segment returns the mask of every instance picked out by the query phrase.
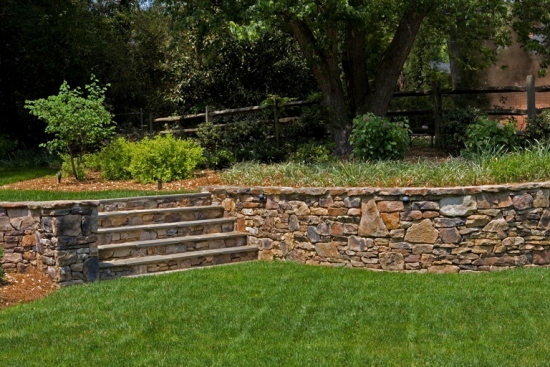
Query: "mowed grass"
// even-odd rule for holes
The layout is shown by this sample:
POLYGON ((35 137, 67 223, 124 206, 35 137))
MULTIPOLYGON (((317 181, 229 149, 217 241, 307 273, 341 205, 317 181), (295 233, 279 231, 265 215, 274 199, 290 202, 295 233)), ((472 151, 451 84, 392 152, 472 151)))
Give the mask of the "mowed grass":
POLYGON ((128 190, 89 191, 75 192, 48 191, 30 190, 0 190, 0 201, 20 202, 25 201, 42 201, 65 200, 96 200, 114 198, 121 198, 139 196, 159 195, 178 194, 186 193, 183 191, 150 191, 128 190))
POLYGON ((18 168, 12 167, 0 167, 0 186, 17 182, 24 181, 47 176, 53 176, 56 174, 57 170, 47 167, 22 167, 18 168))
POLYGON ((281 262, 258 262, 157 276, 116 280, 66 288, 42 300, 0 311, 0 366, 357 366, 548 366, 550 324, 550 273, 548 269, 522 269, 496 273, 449 275, 382 273, 351 269, 317 267, 281 262))

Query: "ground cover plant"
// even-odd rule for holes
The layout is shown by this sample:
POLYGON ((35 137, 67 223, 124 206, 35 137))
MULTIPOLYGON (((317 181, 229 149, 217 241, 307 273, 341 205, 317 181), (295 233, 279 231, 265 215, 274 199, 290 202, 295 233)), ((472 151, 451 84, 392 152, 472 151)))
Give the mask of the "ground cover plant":
POLYGON ((315 164, 288 163, 265 165, 254 163, 240 163, 222 173, 222 181, 227 184, 234 185, 301 186, 312 187, 356 186, 379 187, 438 187, 480 185, 550 180, 550 146, 539 144, 529 148, 499 155, 487 154, 479 154, 471 159, 451 158, 441 161, 422 159, 413 162, 407 161, 387 161, 365 162, 356 161, 315 164))
POLYGON ((17 306, 0 311, 0 364, 8 366, 56 365, 176 366, 233 365, 244 366, 275 365, 298 366, 367 366, 440 365, 526 366, 545 365, 550 347, 543 336, 550 334, 550 275, 547 269, 522 269, 505 272, 455 275, 382 273, 351 269, 307 266, 293 263, 257 262, 157 276, 116 280, 63 289, 37 302, 17 306), (43 343, 54 335, 55 342, 43 343))

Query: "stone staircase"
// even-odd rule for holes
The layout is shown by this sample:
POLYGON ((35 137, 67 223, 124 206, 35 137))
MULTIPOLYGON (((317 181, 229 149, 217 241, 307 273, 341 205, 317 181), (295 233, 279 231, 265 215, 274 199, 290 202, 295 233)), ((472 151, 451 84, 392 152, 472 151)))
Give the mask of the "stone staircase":
POLYGON ((222 206, 212 204, 210 193, 138 197, 102 200, 98 209, 98 228, 96 232, 98 239, 99 265, 99 280, 125 276, 139 275, 252 260, 257 259, 257 247, 247 245, 246 233, 235 231, 235 218, 223 218, 224 210, 222 206))

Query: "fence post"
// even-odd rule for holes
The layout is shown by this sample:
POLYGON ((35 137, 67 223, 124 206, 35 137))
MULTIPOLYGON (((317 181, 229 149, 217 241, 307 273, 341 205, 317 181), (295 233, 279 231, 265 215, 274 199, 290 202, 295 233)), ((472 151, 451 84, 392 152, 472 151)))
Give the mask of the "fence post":
POLYGON ((436 146, 438 146, 440 141, 440 127, 442 119, 442 105, 441 90, 439 81, 435 81, 432 85, 432 91, 434 102, 434 131, 436 146))
POLYGON ((528 119, 533 119, 536 115, 536 102, 535 97, 536 93, 535 88, 535 83, 534 76, 532 75, 528 75, 526 79, 527 102, 527 111, 528 119))
POLYGON ((152 133, 153 131, 153 114, 151 113, 149 113, 149 132, 152 133))
POLYGON ((207 104, 205 111, 205 122, 208 123, 209 121, 209 107, 207 104))
POLYGON ((273 96, 274 119, 275 127, 276 146, 278 150, 280 146, 280 133, 279 116, 279 112, 278 101, 276 96, 273 96))

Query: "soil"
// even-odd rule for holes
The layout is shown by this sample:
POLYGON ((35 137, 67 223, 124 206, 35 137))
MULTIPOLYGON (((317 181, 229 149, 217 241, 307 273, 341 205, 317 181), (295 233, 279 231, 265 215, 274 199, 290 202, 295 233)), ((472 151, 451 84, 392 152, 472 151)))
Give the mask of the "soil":
MULTIPOLYGON (((158 184, 143 184, 133 181, 110 181, 101 178, 98 173, 91 173, 85 181, 78 181, 71 177, 63 178, 59 184, 56 177, 44 177, 2 186, 0 189, 33 190, 79 191, 127 190, 136 190, 153 191, 158 190, 158 184)), ((0 283, 0 309, 22 303, 40 299, 55 291, 58 287, 46 275, 31 269, 27 274, 6 274, 4 282, 0 283)), ((203 186, 216 185, 222 183, 219 173, 212 171, 201 171, 196 174, 194 178, 162 184, 162 191, 177 191, 181 190, 196 191, 203 186)), ((448 157, 445 153, 429 147, 412 147, 404 158, 412 162, 424 159, 439 162, 444 161, 448 157)))

